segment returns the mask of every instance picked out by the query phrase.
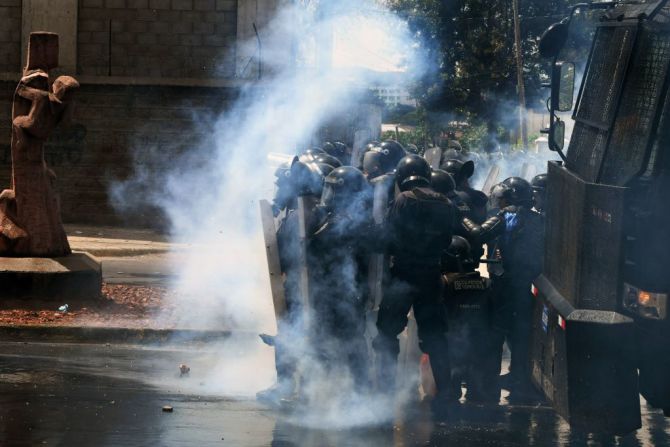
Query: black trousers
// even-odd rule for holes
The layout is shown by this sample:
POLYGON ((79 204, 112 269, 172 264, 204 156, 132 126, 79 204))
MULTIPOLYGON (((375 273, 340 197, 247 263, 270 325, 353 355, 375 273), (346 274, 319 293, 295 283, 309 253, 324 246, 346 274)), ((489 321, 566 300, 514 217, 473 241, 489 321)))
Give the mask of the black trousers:
MULTIPOLYGON (((504 277, 500 281, 498 290, 499 296, 497 297, 498 305, 496 318, 498 325, 503 331, 511 353, 510 372, 511 382, 514 387, 530 387, 530 341, 532 330, 532 319, 533 299, 531 291, 531 281, 504 277)), ((501 340, 501 351, 503 340, 501 340)))
POLYGON ((392 269, 390 282, 384 293, 380 306, 377 322, 378 335, 373 342, 377 360, 377 379, 379 387, 391 391, 395 388, 395 375, 399 350, 398 335, 406 328, 409 310, 413 309, 417 325, 420 350, 429 355, 439 399, 454 400, 460 398, 460 388, 455 391, 450 380, 451 372, 446 334, 447 330, 447 321, 446 310, 442 297, 443 282, 439 267, 422 269, 392 269))

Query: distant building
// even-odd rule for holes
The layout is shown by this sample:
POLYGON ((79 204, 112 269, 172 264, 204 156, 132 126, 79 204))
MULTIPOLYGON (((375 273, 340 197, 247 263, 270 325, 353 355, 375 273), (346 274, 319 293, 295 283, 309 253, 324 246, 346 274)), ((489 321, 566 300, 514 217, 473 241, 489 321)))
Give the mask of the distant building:
POLYGON ((374 89, 380 100, 382 100, 387 107, 395 107, 399 105, 416 106, 416 102, 410 95, 409 91, 404 87, 389 85, 384 86, 375 86, 374 89))
POLYGON ((403 72, 386 72, 384 73, 375 73, 374 80, 375 83, 372 87, 379 99, 388 107, 395 107, 399 105, 403 105, 415 107, 417 102, 412 98, 407 86, 408 82, 403 72))

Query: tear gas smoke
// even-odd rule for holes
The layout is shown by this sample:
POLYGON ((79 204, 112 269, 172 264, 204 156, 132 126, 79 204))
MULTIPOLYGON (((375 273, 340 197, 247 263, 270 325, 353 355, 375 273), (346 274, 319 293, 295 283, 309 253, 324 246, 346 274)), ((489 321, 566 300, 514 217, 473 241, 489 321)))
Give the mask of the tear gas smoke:
MULTIPOLYGON (((256 85, 243 88, 229 109, 217 117, 194 114, 192 118, 205 138, 197 142, 178 142, 188 149, 166 161, 166 151, 140 145, 134 149, 139 159, 133 179, 113 184, 111 192, 115 202, 130 202, 130 206, 157 206, 168 218, 172 237, 175 242, 191 244, 192 249, 180 255, 178 276, 173 285, 180 300, 173 303, 179 327, 212 328, 274 333, 275 327, 264 245, 257 200, 271 197, 273 188, 273 170, 266 158, 281 159, 276 153, 291 155, 304 148, 324 121, 355 105, 367 91, 365 87, 376 83, 374 72, 367 70, 336 71, 323 62, 323 37, 329 29, 345 35, 351 23, 374 31, 375 42, 382 42, 383 48, 366 48, 368 52, 393 55, 405 54, 412 44, 406 26, 372 1, 332 1, 327 14, 319 14, 314 8, 295 5, 283 6, 266 28, 260 30, 263 41, 263 79, 256 85), (296 49, 295 62, 287 58, 291 42, 296 49), (146 166, 164 166, 165 173, 158 175, 146 166)), ((327 412, 311 419, 314 424, 344 426, 354 421, 368 422, 388 417, 388 406, 349 393, 351 381, 345 371, 325 371, 307 346, 303 345, 304 334, 296 333, 294 350, 298 353, 306 373, 324 380, 311 381, 306 390, 311 402, 320 402, 319 396, 323 396, 322 409, 327 412)), ((232 375, 230 363, 220 365, 221 379, 230 385, 210 384, 215 389, 256 391, 270 384, 267 372, 273 373, 271 350, 258 342, 255 348, 247 346, 238 356, 232 375)), ((411 69, 418 75, 420 64, 414 61, 411 69)), ((342 265, 343 279, 352 266, 342 265)), ((358 42, 364 49, 369 42, 358 42)))

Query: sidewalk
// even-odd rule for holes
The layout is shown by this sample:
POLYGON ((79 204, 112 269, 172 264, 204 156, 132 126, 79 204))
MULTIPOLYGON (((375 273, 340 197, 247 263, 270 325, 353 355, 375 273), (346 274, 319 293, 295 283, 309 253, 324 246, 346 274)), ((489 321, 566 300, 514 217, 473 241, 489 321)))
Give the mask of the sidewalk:
POLYGON ((103 288, 100 297, 77 300, 65 297, 57 301, 26 299, 10 299, 0 302, 0 340, 32 339, 62 341, 104 341, 150 343, 172 340, 176 338, 197 339, 223 338, 229 335, 227 331, 212 330, 208 328, 186 328, 178 327, 177 319, 170 316, 177 297, 169 285, 176 275, 180 266, 181 252, 187 249, 189 245, 171 243, 166 236, 152 230, 80 225, 65 225, 72 250, 85 251, 97 257, 102 264, 103 276, 103 288), (66 304, 69 308, 64 312, 58 309, 66 304))
POLYGON ((110 257, 137 256, 149 254, 162 254, 186 249, 188 245, 171 243, 166 236, 151 230, 141 229, 129 229, 114 227, 104 227, 67 224, 65 227, 72 250, 85 251, 99 257, 110 257))

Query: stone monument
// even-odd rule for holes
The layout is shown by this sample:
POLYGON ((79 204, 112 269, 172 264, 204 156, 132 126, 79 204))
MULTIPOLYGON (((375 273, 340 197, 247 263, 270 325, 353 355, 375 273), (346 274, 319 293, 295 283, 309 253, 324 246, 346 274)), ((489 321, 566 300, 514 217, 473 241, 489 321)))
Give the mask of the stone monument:
POLYGON ((59 197, 56 191, 56 176, 46 163, 44 157, 44 144, 57 125, 68 122, 72 111, 74 95, 80 84, 71 76, 61 76, 51 82, 48 71, 58 66, 58 34, 44 32, 30 33, 27 62, 13 98, 11 151, 12 167, 11 187, 0 194, 0 295, 63 296, 100 294, 101 274, 100 264, 87 253, 72 253, 61 221, 59 197))

